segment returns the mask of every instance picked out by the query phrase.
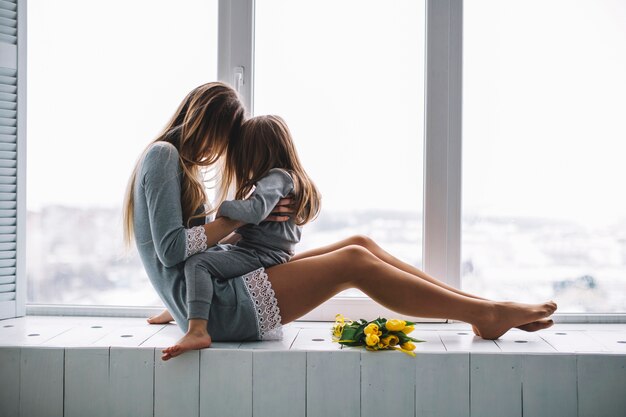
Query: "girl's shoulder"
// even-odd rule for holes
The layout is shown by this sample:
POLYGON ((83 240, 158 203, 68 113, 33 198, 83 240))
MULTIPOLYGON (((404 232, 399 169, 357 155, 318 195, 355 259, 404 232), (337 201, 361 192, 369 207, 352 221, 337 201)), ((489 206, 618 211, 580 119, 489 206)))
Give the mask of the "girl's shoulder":
POLYGON ((287 184, 293 186, 294 180, 292 174, 288 171, 284 169, 280 168, 271 168, 266 176, 266 179, 270 177, 287 184))

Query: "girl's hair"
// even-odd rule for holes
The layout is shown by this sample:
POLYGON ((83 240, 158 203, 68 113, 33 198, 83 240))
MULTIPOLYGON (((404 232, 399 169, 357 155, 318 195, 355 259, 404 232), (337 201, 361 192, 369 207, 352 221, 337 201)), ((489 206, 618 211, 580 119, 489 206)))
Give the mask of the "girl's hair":
POLYGON ((319 213, 321 206, 321 196, 317 188, 305 171, 300 161, 290 132, 284 120, 277 115, 255 116, 247 120, 242 125, 239 137, 234 140, 229 148, 226 165, 230 165, 234 172, 236 180, 236 199, 244 199, 250 192, 257 181, 268 174, 269 170, 273 168, 281 168, 289 172, 294 181, 295 188, 294 192, 295 222, 299 225, 303 225, 314 219, 319 213))
POLYGON ((226 84, 219 82, 209 82, 195 88, 185 97, 164 129, 144 150, 137 161, 128 182, 123 205, 123 218, 124 240, 126 247, 130 247, 134 238, 133 213, 134 206, 133 191, 141 160, 151 145, 157 142, 168 142, 176 147, 182 169, 182 177, 181 200, 184 224, 188 227, 190 220, 211 214, 226 199, 229 187, 235 176, 229 164, 221 164, 221 176, 217 196, 218 203, 215 208, 209 205, 200 168, 209 166, 222 160, 228 148, 230 140, 238 135, 245 116, 245 108, 236 91, 226 84), (204 213, 193 215, 204 204, 207 208, 204 213))

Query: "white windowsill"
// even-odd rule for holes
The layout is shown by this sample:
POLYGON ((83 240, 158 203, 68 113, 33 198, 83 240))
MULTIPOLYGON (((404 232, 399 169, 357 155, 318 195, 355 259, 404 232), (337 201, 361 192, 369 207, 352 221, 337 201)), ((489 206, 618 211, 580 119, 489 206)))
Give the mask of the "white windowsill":
MULTIPOLYGON (((105 317, 147 317, 160 313, 164 307, 112 306, 65 305, 45 304, 26 304, 26 315, 51 316, 82 316, 105 317)), ((348 317, 356 319, 362 317, 367 319, 371 316, 389 317, 399 315, 375 304, 373 309, 371 300, 361 300, 349 297, 335 297, 297 320, 298 321, 334 321, 334 314, 341 313, 348 317)), ((557 323, 626 323, 626 313, 556 313, 550 317, 557 323)), ((463 323, 455 320, 424 318, 414 318, 402 315, 404 318, 422 323, 463 323)))

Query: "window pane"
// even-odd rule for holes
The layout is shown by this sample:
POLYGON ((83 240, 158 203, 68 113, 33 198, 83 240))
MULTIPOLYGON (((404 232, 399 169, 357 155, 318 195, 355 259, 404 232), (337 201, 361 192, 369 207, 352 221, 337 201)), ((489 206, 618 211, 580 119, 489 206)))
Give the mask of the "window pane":
MULTIPOLYGON (((377 0, 353 0, 304 2, 285 0, 257 0, 256 5, 255 84, 255 114, 277 114, 283 117, 290 127, 303 164, 323 194, 322 211, 318 219, 305 226, 298 252, 328 244, 357 233, 369 235, 386 250, 409 263, 421 268, 422 258, 423 129, 425 5, 423 1, 407 0, 388 2, 377 0)), ((362 292, 351 288, 340 295, 364 296, 362 292)))
POLYGON ((217 0, 187 0, 175 2, 160 0, 91 0, 29 0, 28 5, 28 83, 27 246, 28 303, 47 303, 130 305, 162 305, 135 252, 130 259, 123 258, 121 208, 127 180, 141 151, 159 133, 186 94, 197 85, 217 79, 217 0))
POLYGON ((599 0, 507 1, 489 0, 465 3, 464 41, 463 220, 463 289, 488 297, 534 303, 550 299, 557 301, 560 312, 625 312, 626 308, 626 201, 623 191, 626 126, 624 122, 626 87, 626 25, 626 3, 620 0, 599 0))

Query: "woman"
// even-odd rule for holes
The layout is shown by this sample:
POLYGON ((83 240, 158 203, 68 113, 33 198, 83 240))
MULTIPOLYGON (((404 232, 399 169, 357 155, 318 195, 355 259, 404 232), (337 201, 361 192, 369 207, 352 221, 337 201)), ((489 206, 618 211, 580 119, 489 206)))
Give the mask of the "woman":
MULTIPOLYGON (((455 319, 471 324, 475 334, 486 339, 496 339, 514 326, 530 332, 549 327, 554 323, 547 319, 558 307, 553 301, 537 304, 492 301, 463 292, 447 285, 388 254, 367 237, 355 236, 334 244, 295 255, 289 262, 223 281, 214 282, 214 296, 208 328, 213 341, 262 340, 282 337, 281 326, 299 318, 336 294, 348 288, 357 288, 379 303, 398 313, 412 316, 455 319)), ((231 164, 223 161, 231 139, 236 137, 244 117, 244 108, 235 91, 223 83, 213 82, 197 87, 185 98, 164 130, 145 150, 130 178, 124 205, 124 234, 127 245, 134 239, 150 281, 171 314, 165 312, 149 322, 158 323, 175 319, 180 328, 186 333, 188 323, 183 269, 185 259, 221 241, 243 224, 224 217, 206 222, 226 196, 233 179, 231 164), (207 200, 199 169, 219 162, 223 162, 216 206, 202 210, 207 200)), ((269 221, 284 221, 288 219, 290 201, 281 199, 269 221)), ((196 347, 176 345, 165 350, 162 359, 166 360, 196 347)))

